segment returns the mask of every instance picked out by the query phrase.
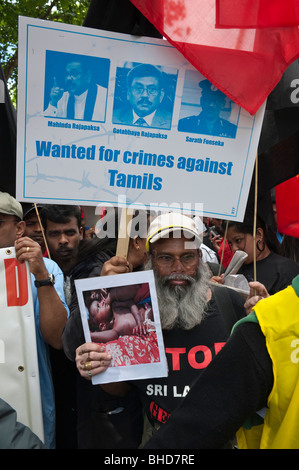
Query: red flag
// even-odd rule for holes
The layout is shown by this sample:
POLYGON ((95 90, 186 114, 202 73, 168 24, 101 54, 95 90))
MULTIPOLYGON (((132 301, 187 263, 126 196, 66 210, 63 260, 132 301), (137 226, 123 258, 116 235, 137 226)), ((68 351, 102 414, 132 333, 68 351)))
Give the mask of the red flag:
POLYGON ((130 0, 141 12, 184 56, 188 61, 219 89, 235 102, 252 114, 256 112, 279 81, 287 67, 299 56, 299 27, 255 29, 216 29, 215 24, 216 11, 215 0, 130 0))
POLYGON ((274 27, 295 26, 299 25, 299 0, 216 0, 216 26, 227 28, 257 28, 274 27))
POLYGON ((293 237, 299 238, 299 175, 298 175, 282 183, 275 187, 275 192, 277 216, 277 227, 279 232, 293 237))

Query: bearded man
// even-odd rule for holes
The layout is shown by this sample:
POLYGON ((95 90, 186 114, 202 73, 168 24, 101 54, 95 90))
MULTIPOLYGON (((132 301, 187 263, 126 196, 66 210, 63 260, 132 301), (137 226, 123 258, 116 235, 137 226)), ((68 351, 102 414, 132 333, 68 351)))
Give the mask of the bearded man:
MULTIPOLYGON (((169 370, 167 377, 136 380, 131 384, 139 390, 149 422, 155 428, 166 422, 173 411, 177 408, 184 396, 186 396, 192 384, 222 348, 229 336, 222 314, 218 309, 209 285, 210 273, 206 265, 202 262, 200 249, 201 239, 192 218, 178 213, 167 213, 159 216, 152 221, 148 232, 147 247, 149 258, 146 268, 154 271, 164 344, 169 370)), ((110 361, 105 352, 100 353, 97 345, 89 343, 79 347, 77 351, 77 366, 81 375, 87 378, 87 373, 84 369, 84 361, 90 356, 92 367, 91 374, 94 375, 106 369, 110 361)), ((245 316, 244 301, 240 295, 230 290, 228 290, 238 319, 245 316)))

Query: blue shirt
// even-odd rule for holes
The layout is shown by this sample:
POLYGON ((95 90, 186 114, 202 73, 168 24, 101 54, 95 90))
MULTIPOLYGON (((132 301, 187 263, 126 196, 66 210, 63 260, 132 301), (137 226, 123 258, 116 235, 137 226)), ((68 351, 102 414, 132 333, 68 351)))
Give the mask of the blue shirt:
MULTIPOLYGON (((45 441, 46 446, 51 449, 55 448, 55 403, 50 360, 48 346, 45 342, 40 331, 39 318, 39 302, 38 300, 37 289, 34 284, 34 276, 31 274, 33 300, 36 332, 37 351, 39 370, 41 394, 45 441)), ((53 274, 55 277, 55 289, 67 311, 67 315, 69 315, 69 311, 65 301, 63 286, 64 286, 64 276, 58 265, 53 261, 47 258, 44 258, 45 265, 49 274, 53 274)))

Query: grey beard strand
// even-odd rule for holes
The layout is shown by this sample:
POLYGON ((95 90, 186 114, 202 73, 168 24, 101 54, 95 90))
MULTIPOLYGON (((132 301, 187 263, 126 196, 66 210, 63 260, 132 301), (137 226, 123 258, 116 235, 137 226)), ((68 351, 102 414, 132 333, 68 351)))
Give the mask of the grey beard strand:
MULTIPOLYGON (((208 269, 201 261, 195 278, 190 276, 182 275, 175 275, 167 276, 161 279, 155 276, 156 288, 162 329, 169 330, 176 328, 187 330, 191 329, 200 324, 206 316, 207 298, 207 294, 209 287, 209 283, 210 275, 208 269), (167 285, 167 281, 174 278, 184 279, 189 282, 187 286, 171 286, 167 285)), ((146 265, 146 269, 152 269, 150 260, 146 265)))

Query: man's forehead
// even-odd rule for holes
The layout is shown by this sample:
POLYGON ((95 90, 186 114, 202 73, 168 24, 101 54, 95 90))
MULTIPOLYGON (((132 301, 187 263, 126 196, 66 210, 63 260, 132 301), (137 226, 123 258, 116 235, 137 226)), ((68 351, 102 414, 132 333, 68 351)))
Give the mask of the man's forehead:
POLYGON ((187 238, 183 236, 177 237, 171 233, 169 237, 163 237, 158 240, 152 244, 152 252, 161 252, 161 251, 170 253, 178 251, 185 252, 197 250, 199 249, 198 243, 197 243, 191 238, 187 238))
POLYGON ((66 65, 66 69, 67 71, 75 69, 82 69, 82 66, 80 62, 74 62, 76 61, 72 62, 71 62, 66 65))
POLYGON ((145 83, 147 84, 156 83, 154 84, 158 83, 158 78, 154 76, 139 76, 141 77, 137 77, 133 78, 132 83, 132 84, 137 83, 145 83))
POLYGON ((70 228, 78 228, 78 223, 76 217, 72 216, 65 222, 62 222, 60 223, 52 221, 49 218, 47 221, 47 230, 56 230, 61 231, 66 230, 70 228))
POLYGON ((32 220, 38 220, 38 217, 35 211, 30 211, 24 218, 25 221, 32 220))
POLYGON ((0 219, 3 220, 9 219, 13 220, 15 216, 11 214, 7 214, 3 213, 0 212, 0 219))

